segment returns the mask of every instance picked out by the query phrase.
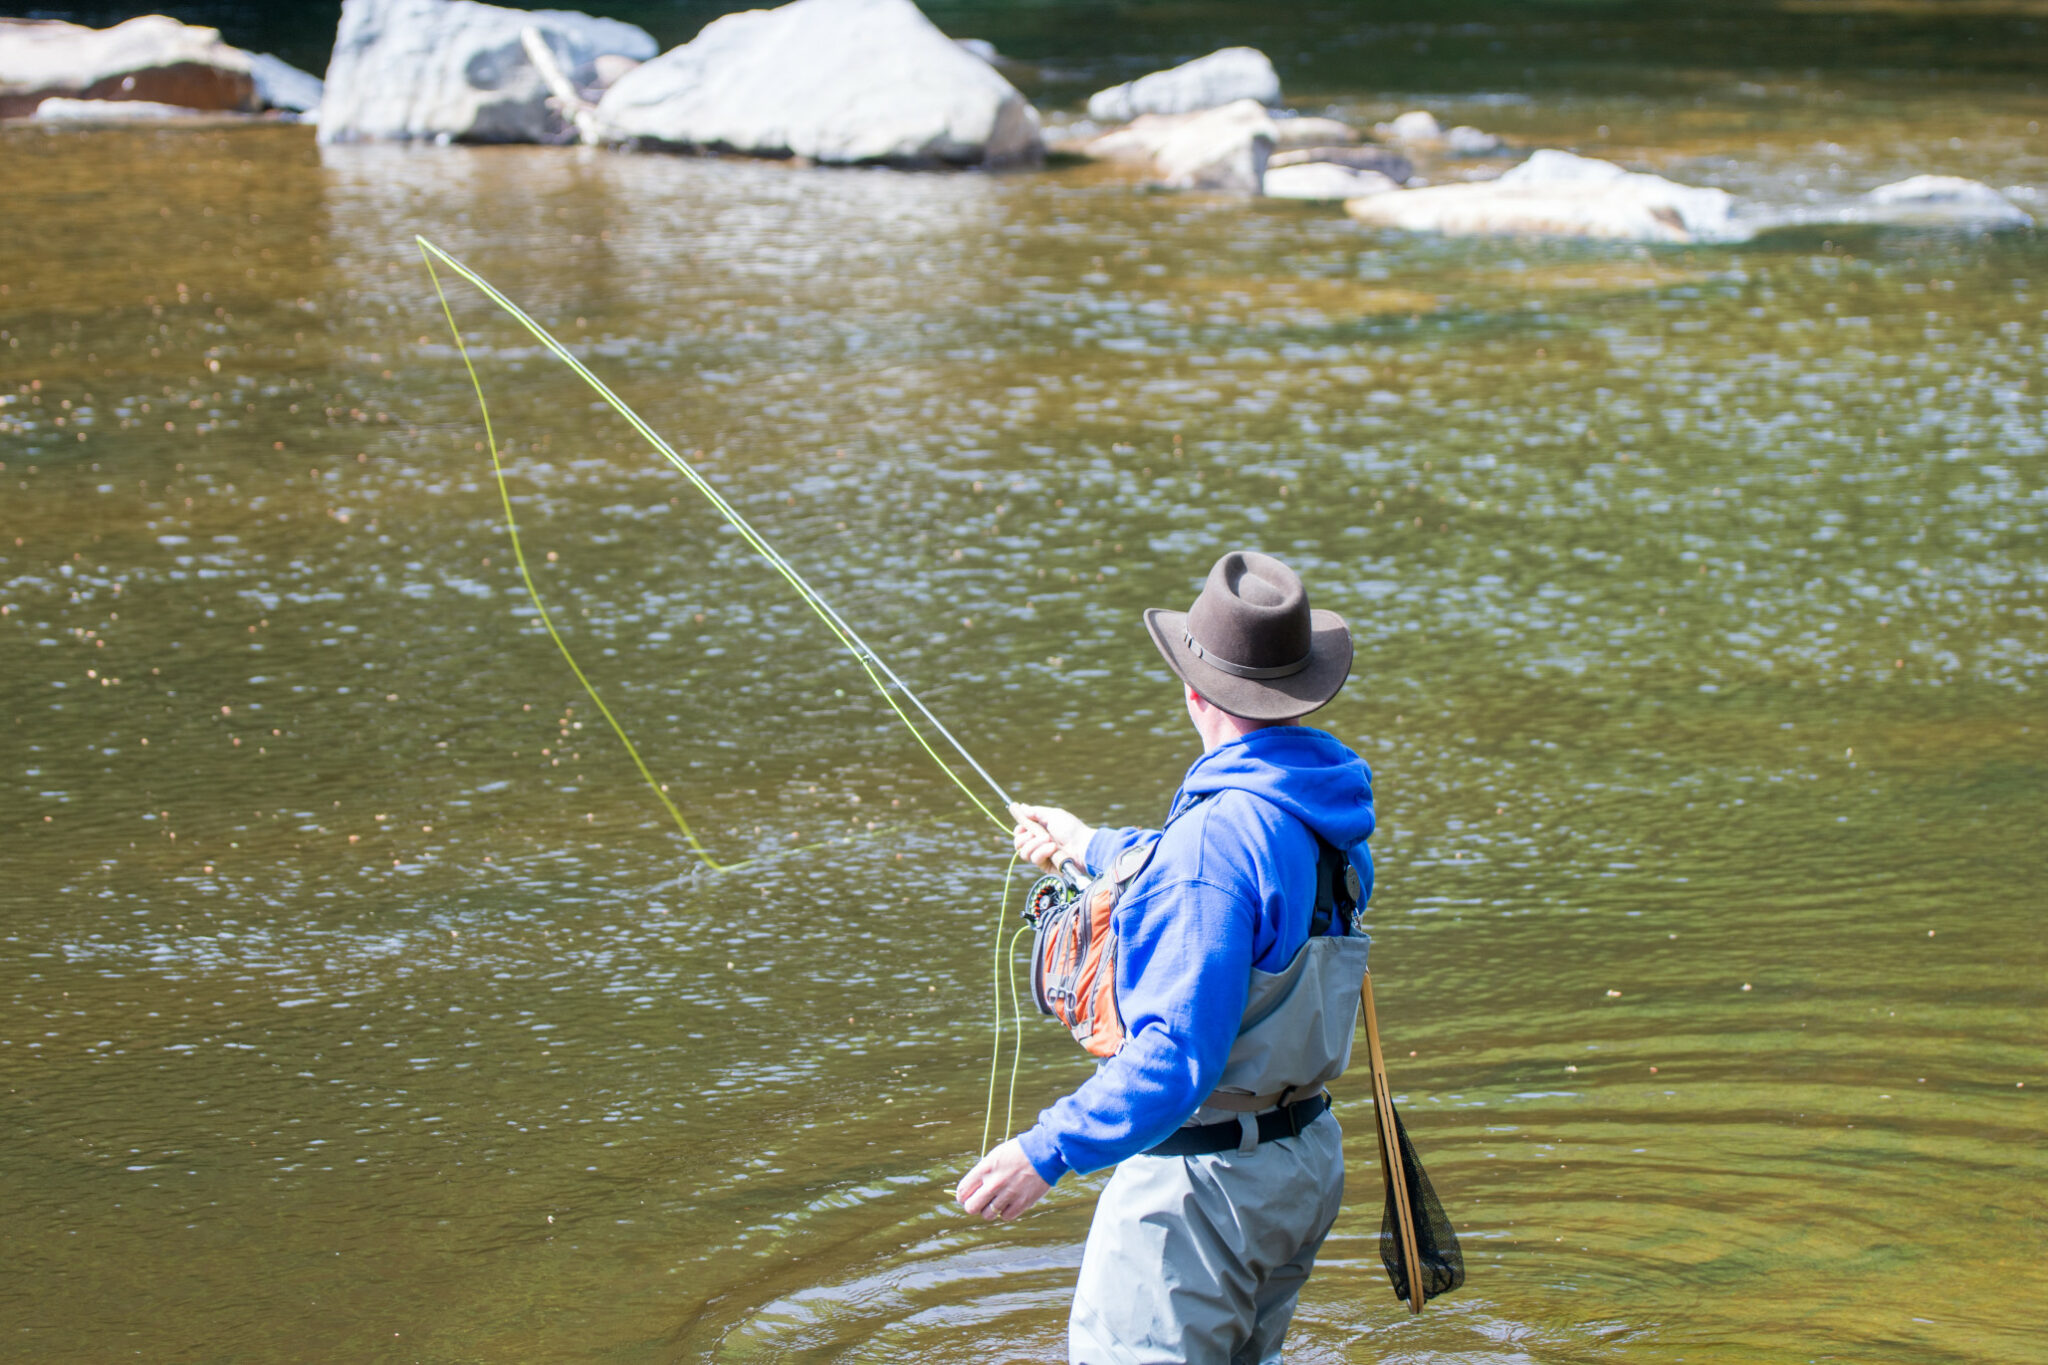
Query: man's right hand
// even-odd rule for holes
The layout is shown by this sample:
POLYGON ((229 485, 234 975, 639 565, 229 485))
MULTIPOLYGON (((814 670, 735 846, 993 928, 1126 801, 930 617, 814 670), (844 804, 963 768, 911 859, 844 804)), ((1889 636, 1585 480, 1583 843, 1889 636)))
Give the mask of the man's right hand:
POLYGON ((1013 835, 1017 856, 1047 872, 1057 872, 1062 863, 1071 862, 1086 868, 1086 850, 1095 830, 1064 809, 1015 804, 1008 809, 1017 822, 1013 835))

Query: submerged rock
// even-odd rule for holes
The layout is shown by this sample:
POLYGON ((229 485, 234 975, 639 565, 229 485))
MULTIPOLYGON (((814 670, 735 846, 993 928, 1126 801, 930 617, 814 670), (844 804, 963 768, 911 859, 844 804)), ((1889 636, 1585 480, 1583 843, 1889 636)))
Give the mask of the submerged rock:
POLYGON ((1147 164, 1166 187, 1216 189, 1255 195, 1262 192, 1266 169, 1277 136, 1273 121, 1265 107, 1255 100, 1247 99, 1195 114, 1141 116, 1132 123, 1085 144, 1083 153, 1101 159, 1147 164))
POLYGON ((1332 162, 1316 161, 1281 166, 1269 164, 1263 178, 1263 193, 1269 197, 1328 202, 1344 201, 1396 191, 1400 184, 1379 170, 1355 169, 1332 162))
POLYGON ((1734 199, 1723 190, 1686 186, 1651 174, 1630 172, 1615 164, 1562 151, 1542 150, 1494 181, 1429 187, 1347 201, 1346 210, 1354 219, 1377 226, 1454 235, 1520 234, 1660 242, 1706 242, 1735 240, 1747 234, 1729 219, 1734 199))
POLYGON ((31 117, 40 122, 112 124, 169 122, 194 119, 230 121, 253 117, 236 111, 207 110, 148 101, 130 100, 86 100, 61 97, 43 99, 31 117))
POLYGON ((548 104, 549 91, 521 45, 521 29, 534 26, 571 79, 583 87, 600 84, 599 63, 605 57, 646 60, 658 49, 648 33, 630 24, 567 11, 523 11, 464 0, 344 0, 319 119, 321 142, 423 139, 480 142, 558 142, 572 136, 568 123, 548 104))
POLYGON ((1410 143, 1438 143, 1444 139, 1443 129, 1433 115, 1423 109, 1403 113, 1390 122, 1375 125, 1375 134, 1391 141, 1410 143))
POLYGON ((1853 198, 1793 206, 1745 205, 1739 216, 1753 234, 1792 229, 1851 227, 1954 228, 1973 231, 1995 231, 2031 227, 2035 219, 2005 194, 1982 182, 1948 175, 1921 175, 1879 187, 1853 198))
POLYGON ((605 139, 837 163, 996 165, 1034 162, 1043 156, 1039 117, 1027 100, 988 63, 943 35, 910 0, 797 0, 780 8, 730 14, 712 21, 692 40, 631 72, 605 93, 597 108, 605 139))
POLYGON ((1445 133, 1443 141, 1446 154, 1455 157, 1487 156, 1507 149, 1505 142, 1498 136, 1468 125, 1459 125, 1451 128, 1445 133))
POLYGON ((2000 191, 1979 181, 1947 175, 1921 175, 1873 189, 1862 197, 1860 221, 1902 223, 1960 223, 1990 226, 2030 226, 2034 219, 2000 191))
POLYGON ((0 118, 32 115, 40 104, 53 97, 103 101, 139 101, 212 112, 258 112, 263 106, 248 54, 225 43, 216 29, 186 25, 162 16, 144 16, 101 30, 55 20, 0 19, 0 118))
POLYGON ((1452 157, 1469 157, 1490 155, 1505 150, 1507 146, 1500 137, 1468 125, 1459 125, 1446 130, 1430 112, 1422 110, 1405 112, 1390 122, 1375 125, 1375 134, 1390 141, 1435 150, 1452 157))
POLYGON ((1269 169, 1312 163, 1329 163, 1354 170, 1378 172, 1398 184, 1404 184, 1415 174, 1408 158, 1390 149, 1377 146, 1318 146, 1276 151, 1269 163, 1269 169))
POLYGON ((1267 107, 1278 104, 1281 94, 1280 81, 1270 61, 1261 51, 1247 47, 1225 48, 1173 68, 1149 74, 1133 81, 1097 92, 1087 102, 1088 117, 1100 123, 1124 123, 1144 115, 1185 114, 1218 107, 1249 99, 1267 107))

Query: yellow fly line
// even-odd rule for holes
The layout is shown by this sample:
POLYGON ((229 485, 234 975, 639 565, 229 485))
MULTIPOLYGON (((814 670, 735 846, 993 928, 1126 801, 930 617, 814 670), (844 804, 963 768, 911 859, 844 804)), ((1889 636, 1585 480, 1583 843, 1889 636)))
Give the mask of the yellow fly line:
MULTIPOLYGON (((962 780, 897 701, 898 690, 1007 808, 1011 803, 1006 792, 898 676, 707 480, 545 328, 472 270, 423 237, 415 237, 437 297, 474 390, 515 560, 523 583, 547 634, 693 852, 707 866, 720 873, 742 864, 720 864, 703 845, 573 655, 541 597, 525 556, 504 468, 482 384, 435 267, 436 260, 474 286, 571 369, 701 493, 746 542, 783 577, 856 660, 880 695, 918 744, 980 813, 1005 832, 1011 827, 962 780)), ((996 923, 995 1027, 982 1148, 987 1151, 1000 1059, 1003 969, 1006 957, 1012 1013, 1018 1032, 1013 1048, 1005 1131, 1011 1131, 1022 1046, 1022 1014, 1015 983, 1015 948, 1025 929, 1012 934, 1004 954, 1002 913, 1016 862, 1014 854, 1005 875, 996 923)))
POLYGON ((481 382, 436 269, 436 260, 469 282, 578 375, 697 490, 764 560, 784 578, 853 657, 887 704, 923 750, 981 814, 1007 833, 1011 826, 964 782, 956 768, 945 760, 899 702, 894 692, 900 692, 1007 808, 1009 796, 889 666, 878 657, 846 622, 705 478, 552 334, 483 278, 423 237, 415 237, 458 351, 475 391, 517 566, 529 596, 548 635, 694 853, 713 870, 727 870, 703 846, 573 656, 546 608, 524 555, 504 469, 481 382))

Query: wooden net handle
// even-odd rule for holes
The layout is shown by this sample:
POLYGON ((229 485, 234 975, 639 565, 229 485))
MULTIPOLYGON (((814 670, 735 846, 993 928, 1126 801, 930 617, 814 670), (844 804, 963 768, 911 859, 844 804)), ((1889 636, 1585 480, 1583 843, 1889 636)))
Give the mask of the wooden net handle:
POLYGON ((1370 970, 1363 977, 1361 1001, 1366 1031, 1382 1170, 1395 1204, 1396 1228, 1408 1273, 1408 1302, 1413 1315, 1423 1312, 1424 1302, 1413 1212, 1409 1201, 1407 1174, 1394 1116, 1375 1011, 1370 970))

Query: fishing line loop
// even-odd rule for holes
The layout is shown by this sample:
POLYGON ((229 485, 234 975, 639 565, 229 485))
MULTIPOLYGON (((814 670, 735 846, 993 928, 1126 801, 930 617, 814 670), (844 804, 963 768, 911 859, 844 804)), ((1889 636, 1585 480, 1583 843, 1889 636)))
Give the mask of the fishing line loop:
POLYGON ((421 235, 415 239, 477 397, 519 571, 545 629, 689 844, 705 865, 724 870, 695 837, 677 806, 668 797, 568 649, 539 596, 521 548, 513 508, 480 379, 435 268, 436 259, 470 283, 580 377, 695 488, 750 546, 792 587, 857 662, 879 694, 922 749, 982 815, 1007 833, 1011 826, 961 778, 891 693, 899 690, 968 767, 987 784, 1003 808, 1012 804, 1007 793, 903 680, 705 478, 551 333, 483 278, 421 235))

